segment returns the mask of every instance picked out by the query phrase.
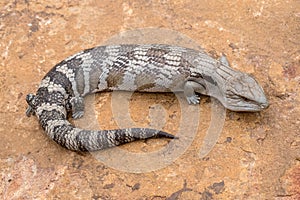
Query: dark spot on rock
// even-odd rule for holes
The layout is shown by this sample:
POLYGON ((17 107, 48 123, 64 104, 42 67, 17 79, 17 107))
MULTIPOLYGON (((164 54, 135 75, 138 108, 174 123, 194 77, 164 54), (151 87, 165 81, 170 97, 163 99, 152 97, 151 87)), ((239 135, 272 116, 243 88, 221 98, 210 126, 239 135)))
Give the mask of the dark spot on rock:
POLYGON ((23 95, 23 93, 21 91, 18 95, 18 99, 21 99, 23 95))
POLYGON ((264 64, 263 62, 266 60, 266 56, 264 55, 250 54, 245 57, 249 60, 250 64, 254 65, 254 67, 256 67, 263 66, 264 64))
POLYGON ((285 77, 291 79, 289 78, 294 78, 298 75, 300 74, 300 70, 296 70, 300 68, 300 60, 298 61, 287 64, 284 67, 283 65, 284 72, 283 70, 283 74, 285 77))
POLYGON ((212 200, 213 198, 213 194, 206 190, 202 193, 202 194, 200 199, 203 200, 212 200))
POLYGON ((222 193, 223 190, 225 185, 224 182, 225 181, 222 181, 218 183, 213 183, 213 185, 208 188, 211 189, 215 192, 215 194, 219 194, 222 193))
POLYGON ((283 100, 287 99, 290 95, 287 93, 278 93, 274 95, 276 97, 282 100, 283 100))
POLYGON ((100 195, 93 195, 92 198, 94 200, 106 200, 113 199, 108 195, 102 194, 100 195))
POLYGON ((231 143, 232 139, 231 137, 227 137, 226 140, 227 143, 231 143))
POLYGON ((140 185, 140 183, 136 183, 133 187, 132 185, 132 191, 137 190, 141 189, 140 188, 141 183, 140 185))
POLYGON ((207 161, 211 158, 207 157, 202 158, 203 161, 207 161))
POLYGON ((84 162, 84 160, 80 158, 76 158, 76 160, 75 158, 72 164, 72 167, 77 168, 75 169, 80 169, 82 166, 84 162))
POLYGON ((184 192, 192 191, 192 189, 188 188, 187 187, 187 183, 185 179, 184 182, 183 188, 177 191, 172 194, 170 195, 172 196, 167 197, 166 200, 175 200, 179 199, 180 195, 184 192))
POLYGON ((97 195, 94 194, 92 197, 93 200, 97 200, 101 198, 101 196, 97 195))
POLYGON ((19 52, 18 54, 18 58, 21 59, 25 56, 25 53, 23 52, 19 52))
POLYGON ((103 186, 103 189, 109 189, 114 188, 115 184, 113 183, 109 184, 107 184, 103 186))
POLYGON ((229 47, 233 50, 239 49, 239 48, 236 44, 232 43, 231 44, 230 42, 229 47))
POLYGON ((217 54, 216 50, 211 50, 209 51, 208 52, 208 53, 212 58, 217 59, 218 57, 218 52, 217 54))
POLYGON ((35 32, 37 32, 39 30, 39 26, 38 21, 39 20, 35 19, 31 22, 30 29, 30 31, 35 32))

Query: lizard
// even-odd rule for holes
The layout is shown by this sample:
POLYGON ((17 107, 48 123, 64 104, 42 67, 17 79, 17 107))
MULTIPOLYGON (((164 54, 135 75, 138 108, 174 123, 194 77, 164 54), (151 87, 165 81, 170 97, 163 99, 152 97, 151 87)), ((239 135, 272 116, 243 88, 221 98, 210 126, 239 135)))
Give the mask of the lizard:
POLYGON ((77 119, 84 115, 84 97, 90 93, 119 90, 126 91, 149 92, 183 92, 188 104, 199 104, 201 95, 207 95, 215 98, 221 102, 225 108, 235 111, 243 111, 256 112, 267 108, 269 104, 262 88, 252 76, 234 69, 230 65, 225 55, 217 60, 208 55, 205 51, 164 44, 124 44, 117 45, 99 46, 84 50, 67 58, 54 66, 43 78, 35 95, 31 93, 26 96, 28 107, 26 111, 27 116, 36 115, 41 126, 49 137, 61 146, 74 151, 95 151, 131 142, 135 140, 151 138, 173 138, 177 137, 164 131, 147 128, 134 128, 107 130, 85 130, 76 127, 68 121, 68 114, 72 113, 72 118, 77 119))

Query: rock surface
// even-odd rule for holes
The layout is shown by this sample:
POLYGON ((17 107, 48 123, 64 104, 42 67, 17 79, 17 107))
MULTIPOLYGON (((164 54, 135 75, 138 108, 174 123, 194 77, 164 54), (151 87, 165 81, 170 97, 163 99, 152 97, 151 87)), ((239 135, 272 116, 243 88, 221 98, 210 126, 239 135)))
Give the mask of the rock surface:
MULTIPOLYGON (((0 139, 0 158, 1 172, 0 199, 168 199, 282 199, 287 200, 300 199, 300 171, 300 105, 300 41, 300 21, 299 0, 259 1, 189 1, 126 1, 63 0, 17 1, 1 0, 0 5, 0 139), (123 31, 147 27, 164 28, 179 32, 191 38, 212 54, 217 55, 225 53, 234 68, 254 75, 263 87, 271 104, 268 109, 260 113, 239 113, 227 111, 226 118, 221 135, 213 150, 205 158, 199 159, 199 150, 210 123, 211 102, 209 98, 203 96, 200 107, 201 114, 196 135, 191 144, 178 158, 159 169, 140 173, 135 173, 110 167, 100 159, 114 154, 110 150, 101 152, 98 160, 94 154, 80 154, 63 149, 45 136, 35 117, 27 118, 25 114, 26 106, 25 97, 27 93, 34 92, 43 76, 59 61, 81 50, 102 44, 114 35, 123 31)), ((133 122, 140 126, 159 126, 171 133, 177 133, 183 110, 174 94, 135 94, 128 101, 133 122), (153 111, 152 116, 161 116, 155 112, 163 113, 164 117, 155 124, 149 114, 153 111)), ((96 94, 94 102, 99 123, 101 128, 118 128, 111 106, 112 93, 96 94)), ((146 140, 122 146, 119 150, 141 154, 157 151, 169 144, 168 140, 146 140)), ((140 166, 148 167, 158 164, 152 161, 140 166)), ((128 167, 134 161, 127 160, 128 167)))

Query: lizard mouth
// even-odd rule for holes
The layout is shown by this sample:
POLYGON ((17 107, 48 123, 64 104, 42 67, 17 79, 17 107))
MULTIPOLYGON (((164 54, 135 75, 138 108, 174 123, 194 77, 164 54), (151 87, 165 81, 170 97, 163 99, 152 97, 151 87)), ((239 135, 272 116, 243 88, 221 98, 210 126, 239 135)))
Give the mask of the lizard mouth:
POLYGON ((244 112, 242 111, 251 112, 255 112, 260 111, 269 107, 269 103, 267 101, 263 102, 258 102, 254 100, 248 99, 244 97, 241 98, 241 100, 236 101, 228 106, 229 109, 235 111, 239 111, 244 112))
POLYGON ((249 112, 255 112, 260 111, 269 107, 269 104, 267 100, 264 96, 254 100, 255 99, 250 99, 240 95, 233 95, 235 96, 228 97, 225 103, 227 108, 234 111, 239 111, 244 112, 242 111, 249 112))

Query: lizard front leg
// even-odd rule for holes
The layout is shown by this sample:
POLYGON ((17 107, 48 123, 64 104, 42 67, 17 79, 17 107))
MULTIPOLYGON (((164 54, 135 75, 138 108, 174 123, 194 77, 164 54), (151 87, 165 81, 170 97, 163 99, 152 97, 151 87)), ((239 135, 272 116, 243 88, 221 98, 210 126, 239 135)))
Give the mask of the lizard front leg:
POLYGON ((199 104, 200 102, 200 98, 195 92, 195 91, 199 93, 205 94, 205 87, 201 84, 191 80, 187 81, 186 82, 184 85, 184 94, 186 98, 188 103, 191 104, 199 104))

